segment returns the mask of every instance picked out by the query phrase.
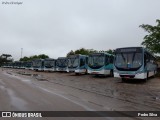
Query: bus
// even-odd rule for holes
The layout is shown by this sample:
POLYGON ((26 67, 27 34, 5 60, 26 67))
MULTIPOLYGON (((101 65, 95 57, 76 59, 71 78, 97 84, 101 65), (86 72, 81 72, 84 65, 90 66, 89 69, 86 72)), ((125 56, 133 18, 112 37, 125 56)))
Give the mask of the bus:
POLYGON ((44 60, 44 71, 55 71, 56 69, 56 60, 55 59, 47 58, 44 60))
POLYGON ((104 52, 100 52, 102 53, 93 53, 89 55, 88 62, 88 72, 89 74, 98 75, 96 76, 101 75, 106 76, 108 75, 113 76, 113 65, 114 55, 104 52))
POLYGON ((44 71, 44 59, 35 59, 37 60, 33 60, 33 70, 40 71, 44 71))
POLYGON ((155 75, 157 71, 157 65, 155 61, 156 60, 154 56, 144 48, 142 47, 127 47, 123 48, 117 48, 115 51, 114 69, 114 77, 122 78, 122 82, 123 81, 127 79, 142 79, 147 80, 149 76, 150 77, 155 75))
POLYGON ((68 56, 68 72, 75 72, 75 74, 85 73, 86 75, 87 71, 87 66, 88 56, 79 54, 75 54, 77 55, 72 55, 68 56))
POLYGON ((32 61, 27 61, 25 67, 25 69, 32 70, 33 70, 33 65, 32 67, 33 63, 32 61))
POLYGON ((20 69, 21 67, 21 62, 19 61, 15 61, 13 67, 13 68, 20 69))
POLYGON ((68 58, 66 57, 58 57, 57 61, 56 62, 56 71, 67 72, 68 72, 68 58))
POLYGON ((25 61, 20 61, 20 67, 18 68, 22 69, 25 69, 26 63, 25 61))
POLYGON ((13 64, 13 62, 5 62, 7 63, 3 63, 2 67, 5 68, 12 68, 13 64))

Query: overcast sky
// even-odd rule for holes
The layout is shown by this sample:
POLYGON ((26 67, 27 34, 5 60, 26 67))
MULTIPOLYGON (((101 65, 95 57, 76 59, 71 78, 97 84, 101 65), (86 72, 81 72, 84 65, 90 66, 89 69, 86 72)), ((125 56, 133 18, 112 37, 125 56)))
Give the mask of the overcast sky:
POLYGON ((21 56, 21 48, 23 48, 23 56, 28 56, 42 54, 46 54, 53 58, 62 57, 66 55, 70 50, 74 50, 84 47, 82 48, 101 50, 116 49, 114 48, 133 46, 140 46, 144 36, 147 34, 142 28, 139 28, 139 25, 143 24, 147 24, 156 25, 156 19, 160 19, 160 0, 15 0, 17 2, 24 2, 20 5, 14 4, 1 4, 4 2, 9 2, 14 0, 0 0, 1 1, 0 8, 0 55, 4 53, 12 55, 15 60, 18 60, 21 56))

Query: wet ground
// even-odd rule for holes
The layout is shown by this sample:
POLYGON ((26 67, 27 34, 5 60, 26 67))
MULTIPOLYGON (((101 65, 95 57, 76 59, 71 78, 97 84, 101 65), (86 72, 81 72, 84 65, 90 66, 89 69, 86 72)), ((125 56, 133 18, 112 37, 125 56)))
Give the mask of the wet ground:
MULTIPOLYGON (((64 99, 68 99, 72 102, 81 106, 84 110, 108 111, 160 111, 160 78, 151 78, 146 82, 142 80, 127 80, 126 82, 122 82, 121 79, 110 77, 97 77, 90 75, 78 75, 78 76, 73 73, 69 73, 47 72, 37 72, 29 70, 11 69, 4 69, 3 67, 3 72, 1 68, 3 74, 20 80, 28 84, 32 84, 36 87, 46 92, 54 94, 64 99)), ((16 107, 22 110, 28 110, 28 109, 24 107, 26 103, 22 100, 18 98, 12 97, 13 104, 18 104, 15 102, 21 103, 21 105, 16 107)), ((15 93, 11 90, 8 89, 8 93, 10 96, 14 96, 15 93)), ((29 108, 29 110, 38 110, 40 108, 29 108)), ((54 110, 51 108, 47 108, 43 107, 47 110, 54 110)), ((1 84, 0 89, 5 89, 3 88, 1 84)), ((145 119, 143 118, 135 118, 138 119, 145 119)), ((151 119, 150 117, 146 119, 151 119)), ((74 111, 77 108, 75 107, 74 111)), ((47 100, 46 103, 47 105, 47 100)), ((65 109, 66 110, 69 108, 65 109)), ((2 80, 1 83, 2 84, 2 80)))

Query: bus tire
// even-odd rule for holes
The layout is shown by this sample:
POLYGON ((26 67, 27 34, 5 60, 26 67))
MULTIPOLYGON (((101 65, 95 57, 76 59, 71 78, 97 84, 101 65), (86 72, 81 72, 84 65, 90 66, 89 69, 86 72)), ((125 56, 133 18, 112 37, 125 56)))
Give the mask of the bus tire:
POLYGON ((125 78, 121 78, 123 83, 124 82, 127 80, 125 78))
POLYGON ((144 79, 146 83, 148 79, 149 72, 147 72, 147 75, 145 79, 144 79))
POLYGON ((79 73, 74 73, 77 75, 79 75, 79 73))
POLYGON ((154 74, 153 76, 155 79, 156 75, 156 71, 154 69, 154 74))
POLYGON ((87 69, 85 72, 85 75, 89 74, 88 73, 87 69))
POLYGON ((110 71, 110 76, 113 77, 114 75, 113 74, 113 70, 110 71))

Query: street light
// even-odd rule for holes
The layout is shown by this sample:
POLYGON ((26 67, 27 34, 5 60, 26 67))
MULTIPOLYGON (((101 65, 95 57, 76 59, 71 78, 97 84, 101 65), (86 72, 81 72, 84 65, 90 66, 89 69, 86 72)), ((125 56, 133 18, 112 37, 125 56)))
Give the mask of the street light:
POLYGON ((21 48, 21 57, 22 59, 23 49, 23 48, 21 48))

